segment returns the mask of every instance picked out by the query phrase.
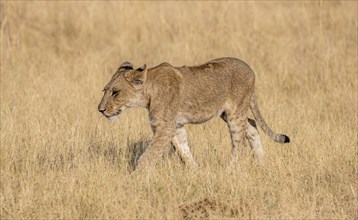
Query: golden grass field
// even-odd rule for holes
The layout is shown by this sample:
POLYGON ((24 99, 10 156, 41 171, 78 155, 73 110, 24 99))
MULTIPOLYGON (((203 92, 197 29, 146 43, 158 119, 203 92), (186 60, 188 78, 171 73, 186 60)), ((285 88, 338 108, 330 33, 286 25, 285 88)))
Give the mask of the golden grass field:
POLYGON ((215 210, 208 218, 299 219, 357 219, 358 191, 357 154, 357 2, 133 2, 1 2, 1 38, 0 185, 1 219, 81 219, 85 218, 112 219, 180 219, 183 215, 178 206, 190 206, 206 199, 220 203, 237 210, 234 215, 215 210), (184 167, 175 155, 168 153, 151 174, 133 172, 133 160, 151 138, 146 109, 130 109, 113 122, 108 121, 96 110, 102 95, 102 89, 122 62, 131 61, 136 67, 146 63, 150 68, 166 61, 176 66, 195 65, 223 56, 237 57, 248 63, 256 73, 256 90, 259 106, 266 121, 276 132, 290 135, 291 143, 283 145, 273 142, 260 130, 266 153, 266 167, 258 166, 248 153, 240 162, 240 169, 228 170, 231 147, 229 132, 224 122, 217 118, 205 124, 187 126, 192 152, 199 165, 198 170, 184 167))

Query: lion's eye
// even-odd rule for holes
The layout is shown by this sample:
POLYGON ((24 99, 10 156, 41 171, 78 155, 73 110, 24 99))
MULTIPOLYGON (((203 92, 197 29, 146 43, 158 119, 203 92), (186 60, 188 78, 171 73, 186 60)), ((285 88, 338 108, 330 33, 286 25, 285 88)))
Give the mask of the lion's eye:
POLYGON ((116 97, 119 93, 121 91, 113 91, 112 93, 112 97, 116 97))

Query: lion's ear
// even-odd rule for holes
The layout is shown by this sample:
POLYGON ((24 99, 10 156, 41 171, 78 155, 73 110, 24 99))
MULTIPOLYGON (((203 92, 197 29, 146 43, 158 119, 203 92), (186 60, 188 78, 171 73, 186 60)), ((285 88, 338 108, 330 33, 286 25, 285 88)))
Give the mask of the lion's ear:
POLYGON ((133 69, 133 65, 129 62, 125 62, 122 64, 121 65, 118 70, 118 71, 129 70, 133 69))
POLYGON ((141 67, 140 67, 136 70, 141 71, 147 70, 146 69, 146 64, 145 64, 141 67))
POLYGON ((131 84, 135 89, 140 89, 145 82, 147 77, 147 71, 146 64, 143 65, 143 66, 133 71, 130 71, 125 74, 125 77, 131 84))

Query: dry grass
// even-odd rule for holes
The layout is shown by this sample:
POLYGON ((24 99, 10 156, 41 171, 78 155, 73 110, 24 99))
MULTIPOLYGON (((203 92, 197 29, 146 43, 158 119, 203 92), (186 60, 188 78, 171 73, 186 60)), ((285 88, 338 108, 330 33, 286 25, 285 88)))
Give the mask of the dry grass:
POLYGON ((161 218, 181 218, 178 207, 205 201, 214 201, 232 206, 240 212, 235 217, 250 218, 306 218, 357 219, 357 40, 357 2, 299 2, 293 3, 275 2, 192 2, 136 2, 5 2, 1 1, 1 111, 0 198, 2 219, 95 218, 161 218), (121 62, 128 60, 138 66, 144 63, 153 66, 165 61, 178 65, 194 65, 222 56, 238 57, 250 64, 257 76, 257 91, 260 107, 269 125, 278 132, 287 133, 293 141, 287 145, 280 145, 270 140, 261 132, 266 152, 267 164, 265 168, 257 166, 248 157, 241 162, 241 171, 228 172, 226 166, 230 156, 230 138, 225 124, 217 119, 203 125, 188 126, 192 151, 200 166, 198 170, 191 170, 182 166, 176 156, 169 156, 160 163, 153 175, 139 175, 132 172, 134 150, 152 138, 145 110, 129 110, 113 123, 101 116, 96 109, 102 95, 101 90, 121 62))

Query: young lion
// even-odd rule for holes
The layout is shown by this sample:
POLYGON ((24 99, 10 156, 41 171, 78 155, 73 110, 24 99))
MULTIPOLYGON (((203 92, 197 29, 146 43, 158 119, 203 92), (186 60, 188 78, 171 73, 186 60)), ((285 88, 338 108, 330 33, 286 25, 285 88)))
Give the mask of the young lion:
POLYGON ((147 69, 145 65, 135 70, 129 61, 122 64, 104 89, 104 95, 98 107, 99 111, 111 121, 126 109, 134 107, 146 107, 149 112, 149 120, 154 134, 151 143, 139 160, 137 169, 141 169, 159 158, 165 146, 171 143, 176 148, 183 162, 196 165, 188 145, 185 124, 189 123, 196 124, 203 123, 217 116, 221 117, 228 125, 232 141, 232 159, 236 161, 238 148, 242 149, 245 136, 258 159, 263 160, 263 149, 260 137, 254 120, 248 118, 248 112, 249 108, 260 126, 270 138, 279 143, 289 143, 289 139, 286 135, 276 134, 268 127, 261 115, 257 105, 254 90, 255 77, 253 72, 247 64, 237 58, 219 58, 198 66, 192 66, 174 67, 167 63, 163 63, 156 67, 147 69))

